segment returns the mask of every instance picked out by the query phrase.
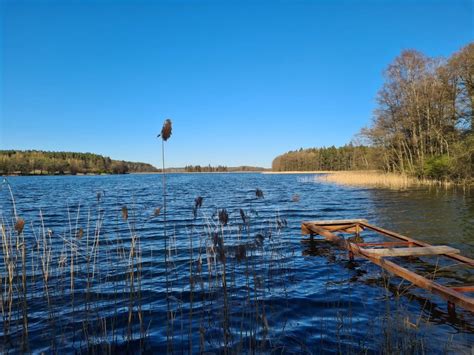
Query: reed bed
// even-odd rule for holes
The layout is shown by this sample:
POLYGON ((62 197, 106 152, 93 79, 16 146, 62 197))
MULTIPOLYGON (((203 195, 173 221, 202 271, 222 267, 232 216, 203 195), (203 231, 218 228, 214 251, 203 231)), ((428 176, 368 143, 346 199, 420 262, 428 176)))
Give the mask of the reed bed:
MULTIPOLYGON (((126 352, 156 350, 171 353, 217 351, 232 352, 265 350, 269 348, 269 340, 277 329, 269 327, 272 311, 270 299, 284 296, 291 276, 292 250, 280 240, 280 235, 287 222, 279 216, 257 224, 257 210, 243 208, 232 214, 222 207, 210 215, 201 211, 202 197, 197 197, 189 212, 194 216, 183 235, 170 231, 164 234, 165 222, 159 207, 143 222, 134 206, 117 205, 109 212, 102 205, 106 198, 98 192, 96 206, 85 209, 80 206, 68 208, 63 227, 50 228, 40 209, 36 219, 25 222, 16 206, 13 194, 10 189, 11 211, 0 211, 1 235, 0 266, 1 352, 17 351, 24 352, 44 350, 56 352, 126 352), (166 331, 160 341, 150 339, 149 330, 164 323, 166 331), (154 240, 143 239, 141 231, 155 225, 158 235, 167 235, 154 240)), ((255 200, 263 198, 263 191, 256 189, 255 200)))
POLYGON ((379 187, 393 189, 406 189, 411 187, 428 186, 438 186, 449 187, 453 185, 453 183, 448 181, 440 181, 425 179, 420 179, 403 174, 390 173, 386 173, 378 171, 335 171, 331 173, 315 176, 316 181, 322 181, 351 186, 379 187))

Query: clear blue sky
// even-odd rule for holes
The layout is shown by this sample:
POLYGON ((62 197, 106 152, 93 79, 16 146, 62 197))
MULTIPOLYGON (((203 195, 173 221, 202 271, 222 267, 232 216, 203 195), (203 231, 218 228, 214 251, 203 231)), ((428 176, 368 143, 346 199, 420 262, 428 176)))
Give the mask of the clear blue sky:
POLYGON ((189 164, 258 165, 268 167, 275 156, 286 151, 304 147, 343 145, 371 120, 375 96, 382 83, 382 70, 404 49, 415 48, 431 56, 447 56, 473 40, 473 1, 308 1, 79 1, 1 1, 1 87, 0 148, 62 150, 100 153, 114 158, 160 164, 159 141, 155 138, 165 118, 170 117, 174 124, 173 136, 167 143, 168 166, 182 166, 189 164))

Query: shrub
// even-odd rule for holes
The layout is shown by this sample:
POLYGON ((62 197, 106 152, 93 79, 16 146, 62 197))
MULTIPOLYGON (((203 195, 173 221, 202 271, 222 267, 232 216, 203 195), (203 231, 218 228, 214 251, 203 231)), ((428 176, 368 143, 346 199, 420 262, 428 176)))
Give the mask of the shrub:
POLYGON ((453 165, 453 161, 449 156, 445 155, 437 156, 432 157, 426 161, 423 167, 424 176, 430 178, 440 180, 446 179, 451 173, 453 165))

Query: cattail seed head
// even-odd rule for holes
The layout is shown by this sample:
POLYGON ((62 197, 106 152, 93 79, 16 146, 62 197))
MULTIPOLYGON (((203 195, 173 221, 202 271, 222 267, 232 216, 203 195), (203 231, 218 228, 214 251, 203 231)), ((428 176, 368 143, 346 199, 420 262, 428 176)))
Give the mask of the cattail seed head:
POLYGON ((195 198, 195 204, 193 208, 193 215, 195 219, 197 216, 197 212, 199 208, 201 208, 203 200, 203 197, 199 196, 195 198))
POLYGON ((122 213, 122 217, 124 221, 125 219, 125 222, 128 218, 128 208, 125 206, 123 206, 121 211, 122 213))
POLYGON ((16 222, 14 227, 18 234, 20 235, 23 231, 25 224, 25 223, 24 219, 20 218, 16 221, 16 222))
POLYGON ((219 216, 218 214, 219 220, 219 221, 223 226, 227 225, 229 216, 226 210, 227 209, 223 209, 219 211, 219 216))
POLYGON ((244 210, 242 209, 240 209, 240 215, 242 220, 244 224, 247 224, 247 217, 244 210))
POLYGON ((263 246, 264 242, 264 236, 262 234, 258 233, 259 234, 256 234, 255 238, 255 242, 256 246, 261 247, 263 246))
POLYGON ((204 197, 198 196, 197 198, 196 196, 195 203, 196 208, 200 208, 202 206, 203 198, 204 197))
POLYGON ((157 136, 160 137, 164 140, 162 141, 166 141, 170 138, 172 131, 172 123, 170 119, 166 119, 163 125, 160 135, 157 136))

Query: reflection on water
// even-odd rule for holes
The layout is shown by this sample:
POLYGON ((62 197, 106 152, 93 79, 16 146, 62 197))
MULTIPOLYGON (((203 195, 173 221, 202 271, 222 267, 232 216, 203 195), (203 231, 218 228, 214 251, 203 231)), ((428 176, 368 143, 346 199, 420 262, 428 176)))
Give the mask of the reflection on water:
POLYGON ((441 189, 413 189, 404 191, 380 190, 370 190, 374 208, 377 212, 377 223, 400 233, 434 244, 446 244, 461 250, 464 255, 474 258, 474 193, 441 189))
MULTIPOLYGON (((100 219, 101 249, 108 251, 96 273, 113 284, 112 288, 97 288, 89 298, 84 296, 87 279, 77 280, 74 291, 76 302, 96 302, 90 306, 100 311, 103 322, 121 321, 114 325, 118 342, 126 340, 128 303, 119 296, 127 297, 128 274, 114 273, 124 261, 124 251, 128 252, 133 241, 129 234, 130 224, 140 237, 143 279, 141 299, 145 317, 147 350, 169 351, 167 342, 166 277, 172 279, 172 308, 176 306, 173 349, 177 352, 221 351, 226 337, 233 351, 245 351, 250 343, 263 352, 375 352, 411 342, 413 351, 438 352, 442 349, 467 352, 474 341, 474 315, 460 309, 454 318, 448 315, 444 301, 384 273, 377 266, 363 260, 348 261, 347 253, 324 241, 301 241, 300 223, 304 220, 365 218, 372 223, 433 244, 446 244, 462 250, 463 254, 474 258, 474 195, 455 191, 418 189, 402 191, 352 188, 317 182, 310 178, 294 175, 227 174, 177 174, 168 176, 168 230, 173 247, 170 257, 176 270, 168 276, 164 271, 163 228, 162 215, 155 216, 156 209, 162 207, 161 175, 36 177, 9 177, 16 200, 18 212, 26 221, 25 234, 31 244, 43 218, 45 229, 52 232, 56 241, 70 237, 76 227, 100 219), (198 260, 199 250, 205 250, 208 231, 220 231, 217 211, 224 207, 228 213, 229 224, 225 227, 226 259, 231 272, 228 285, 231 321, 227 326, 228 338, 222 326, 222 288, 200 291, 200 285, 210 280, 192 279, 193 293, 190 285, 189 268, 205 267, 207 260, 198 260), (193 211, 196 196, 204 197, 195 221, 193 211), (130 223, 121 220, 123 205, 128 207, 130 223), (264 199, 256 199, 256 188, 262 189, 264 199), (248 219, 248 226, 242 222, 241 208, 248 219)), ((84 350, 84 343, 76 340, 84 335, 83 322, 91 313, 72 312, 71 304, 61 303, 60 291, 55 311, 62 315, 54 326, 62 333, 53 349, 60 351, 84 350)), ((403 260, 407 267, 423 274, 433 274, 454 284, 474 283, 471 271, 426 258, 403 260)), ((43 298, 33 297, 28 306, 33 314, 30 325, 30 351, 52 350, 43 331, 50 326, 43 298)), ((1 191, 0 213, 4 220, 10 220, 13 210, 4 185, 1 191)), ((376 240, 376 234, 366 233, 366 241, 376 240)), ((84 245, 88 231, 84 228, 84 235, 78 245, 84 245)), ((94 339, 97 346, 108 339, 94 339)), ((19 339, 14 336, 8 341, 13 344, 19 339)))

